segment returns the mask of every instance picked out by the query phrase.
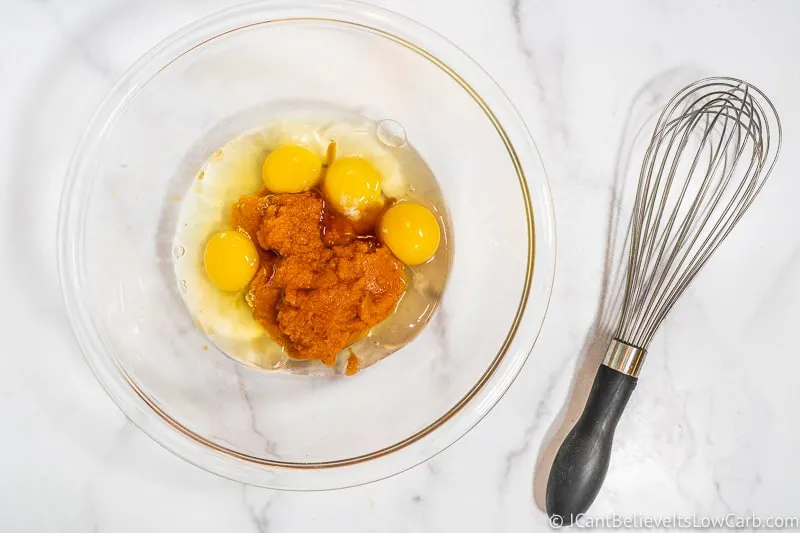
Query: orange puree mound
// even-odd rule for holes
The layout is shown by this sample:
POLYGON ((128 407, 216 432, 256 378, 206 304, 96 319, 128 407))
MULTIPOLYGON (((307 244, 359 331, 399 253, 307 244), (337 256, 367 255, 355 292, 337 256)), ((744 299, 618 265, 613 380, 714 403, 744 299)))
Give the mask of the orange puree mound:
POLYGON ((232 219, 234 224, 256 237, 262 250, 274 252, 274 261, 262 261, 262 267, 251 282, 250 299, 254 316, 275 340, 281 343, 292 357, 303 359, 317 359, 328 365, 333 365, 339 352, 365 335, 372 328, 391 314, 405 289, 405 278, 403 266, 386 247, 380 246, 374 236, 358 236, 345 220, 327 212, 324 201, 316 192, 261 197, 245 196, 234 206, 232 219))
POLYGON ((256 240, 257 232, 260 227, 263 216, 266 209, 266 198, 252 195, 243 195, 234 206, 232 213, 232 225, 246 232, 255 244, 256 240))

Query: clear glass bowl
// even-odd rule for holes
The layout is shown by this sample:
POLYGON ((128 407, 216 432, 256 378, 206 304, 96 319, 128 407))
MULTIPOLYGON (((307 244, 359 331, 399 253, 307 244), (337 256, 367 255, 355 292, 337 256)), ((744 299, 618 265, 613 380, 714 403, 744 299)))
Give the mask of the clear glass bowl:
POLYGON ((105 100, 73 156, 63 193, 58 238, 61 281, 70 318, 86 358, 104 388, 131 420, 163 446, 201 468, 242 482, 274 488, 310 490, 350 486, 390 476, 425 461, 460 438, 494 406, 521 369, 540 330, 550 296, 555 258, 554 218, 546 177, 533 141, 514 108, 493 80, 468 56, 435 32, 394 13, 355 2, 279 2, 251 3, 210 16, 170 36, 135 64, 105 100), (260 126, 277 104, 314 101, 354 110, 373 119, 390 118, 404 125, 409 139, 436 175, 452 218, 454 257, 447 288, 432 320, 416 339, 393 355, 353 377, 287 375, 245 367, 213 348, 193 324, 180 296, 172 268, 171 245, 181 196, 206 158, 238 133, 260 126))

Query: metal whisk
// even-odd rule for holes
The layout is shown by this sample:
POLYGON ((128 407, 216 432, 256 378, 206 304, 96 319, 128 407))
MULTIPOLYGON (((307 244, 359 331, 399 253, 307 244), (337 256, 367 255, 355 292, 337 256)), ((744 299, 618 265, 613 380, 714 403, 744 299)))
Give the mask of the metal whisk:
POLYGON ((762 188, 776 161, 781 143, 781 126, 775 107, 762 92, 750 84, 734 78, 708 78, 685 87, 670 100, 658 119, 641 168, 631 223, 625 290, 617 329, 598 372, 582 415, 561 446, 551 469, 547 490, 547 511, 553 517, 558 516, 566 524, 571 523, 590 506, 601 486, 607 470, 615 428, 633 390, 648 347, 660 325, 691 281, 746 211, 762 188))

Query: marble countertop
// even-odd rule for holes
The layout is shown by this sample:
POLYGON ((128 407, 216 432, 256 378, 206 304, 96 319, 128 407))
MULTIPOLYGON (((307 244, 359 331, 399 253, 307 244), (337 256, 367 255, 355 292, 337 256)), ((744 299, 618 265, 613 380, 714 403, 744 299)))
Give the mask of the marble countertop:
POLYGON ((518 107, 535 138, 549 176, 556 208, 559 245, 555 287, 544 329, 525 368, 498 406, 467 436, 428 463, 378 483, 332 492, 288 493, 245 486, 206 473, 171 455, 132 425, 102 391, 83 360, 66 318, 58 286, 54 241, 58 203, 65 169, 74 145, 106 92, 132 61, 174 30, 232 1, 2 0, 0 7, 0 217, 0 287, 3 346, 0 357, 0 424, 4 437, 0 451, 0 531, 72 532, 209 531, 297 532, 548 531, 541 503, 553 436, 573 413, 574 394, 594 371, 584 365, 597 325, 615 170, 634 106, 661 103, 677 82, 709 75, 733 75, 753 82, 772 97, 784 124, 784 147, 774 175, 747 217, 689 290, 656 337, 636 391, 617 433, 615 453, 606 483, 592 510, 592 515, 800 516, 800 443, 797 328, 800 321, 800 252, 797 169, 800 164, 800 68, 800 3, 792 1, 691 1, 383 0, 378 3, 418 20, 451 39, 486 68, 518 107))

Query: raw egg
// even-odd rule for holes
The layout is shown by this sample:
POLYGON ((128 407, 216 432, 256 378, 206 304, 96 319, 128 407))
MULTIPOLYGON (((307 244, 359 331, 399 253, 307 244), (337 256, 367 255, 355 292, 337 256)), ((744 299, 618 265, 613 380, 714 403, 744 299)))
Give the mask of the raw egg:
POLYGON ((230 215, 232 207, 245 192, 256 192, 263 189, 262 166, 267 155, 279 147, 290 144, 305 145, 299 136, 284 139, 282 130, 269 132, 255 131, 239 136, 222 146, 215 156, 211 156, 184 195, 173 244, 173 258, 179 291, 192 320, 219 349, 251 365, 269 368, 281 359, 281 346, 270 339, 264 328, 255 319, 243 293, 239 291, 221 290, 210 278, 205 265, 205 250, 212 236, 222 231, 232 233, 230 215))
POLYGON ((256 273, 259 263, 258 251, 249 237, 241 232, 233 230, 215 233, 207 242, 204 253, 204 262, 207 275, 218 288, 227 291, 239 291, 244 289, 256 273))
MULTIPOLYGON (((183 197, 176 226, 172 254, 176 277, 176 290, 184 301, 190 318, 222 352, 255 367, 275 369, 291 366, 281 345, 272 340, 264 328, 253 316, 246 292, 250 281, 249 266, 245 265, 236 285, 244 290, 223 290, 215 273, 213 281, 209 271, 215 271, 215 266, 206 267, 205 251, 211 237, 220 232, 236 233, 231 229, 231 209, 243 194, 257 194, 265 188, 274 193, 301 191, 324 186, 325 168, 333 168, 333 175, 350 167, 369 170, 355 173, 367 176, 366 194, 350 191, 351 195, 366 201, 328 203, 329 208, 349 214, 352 221, 364 222, 371 230, 372 216, 381 213, 386 198, 399 199, 401 204, 422 198, 426 206, 444 206, 430 170, 410 146, 400 149, 385 145, 377 136, 374 122, 350 114, 313 109, 286 113, 265 125, 232 139, 211 155, 188 189, 179 191, 183 197), (295 181, 291 169, 310 168, 295 181), (328 159, 326 150, 333 141, 335 148, 328 159)), ((364 368, 407 342, 417 329, 409 329, 408 323, 424 324, 436 306, 431 294, 440 294, 450 263, 450 251, 443 239, 433 258, 413 270, 413 278, 397 312, 376 328, 374 333, 354 346, 364 368)), ((330 185, 347 181, 332 179, 330 185)), ((403 255, 395 245, 395 255, 403 255)))
POLYGON ((278 194, 283 193, 298 193, 307 190, 316 184, 321 174, 322 160, 318 155, 306 147, 298 145, 284 145, 271 152, 265 159, 262 169, 262 178, 265 185, 270 192, 278 194))
POLYGON ((337 158, 329 167, 323 182, 322 192, 335 210, 352 219, 358 219, 367 212, 383 205, 383 198, 381 192, 381 175, 366 159, 356 156, 337 158))
POLYGON ((379 233, 381 239, 398 259, 408 265, 418 265, 426 262, 433 256, 440 244, 440 230, 438 221, 432 212, 421 205, 410 203, 401 203, 393 206, 385 212, 380 222, 379 233))

